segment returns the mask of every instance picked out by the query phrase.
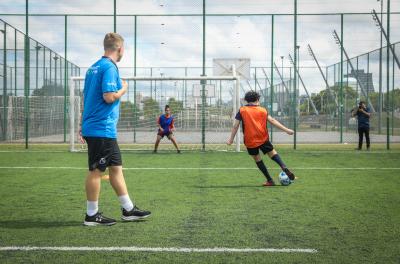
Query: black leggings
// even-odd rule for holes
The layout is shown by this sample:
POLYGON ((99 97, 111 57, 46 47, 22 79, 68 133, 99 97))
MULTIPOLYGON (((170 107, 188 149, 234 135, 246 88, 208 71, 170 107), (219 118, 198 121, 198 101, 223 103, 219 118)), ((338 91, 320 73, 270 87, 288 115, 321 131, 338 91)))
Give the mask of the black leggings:
POLYGON ((365 134, 366 141, 367 147, 368 149, 370 146, 370 141, 369 132, 369 128, 358 128, 359 137, 359 141, 358 148, 361 149, 362 149, 363 139, 363 134, 365 134))

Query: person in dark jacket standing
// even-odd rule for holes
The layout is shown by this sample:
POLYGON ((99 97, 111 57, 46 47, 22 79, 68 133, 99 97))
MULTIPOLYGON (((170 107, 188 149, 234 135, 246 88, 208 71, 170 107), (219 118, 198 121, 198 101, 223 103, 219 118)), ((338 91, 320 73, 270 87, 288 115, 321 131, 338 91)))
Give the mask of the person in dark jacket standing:
POLYGON ((367 149, 369 152, 370 148, 370 139, 369 134, 370 126, 370 122, 369 122, 371 115, 369 107, 366 106, 365 102, 361 101, 360 100, 358 107, 358 108, 353 109, 352 113, 353 117, 357 116, 358 123, 358 127, 359 141, 357 150, 361 150, 362 149, 363 139, 363 135, 365 134, 367 149))

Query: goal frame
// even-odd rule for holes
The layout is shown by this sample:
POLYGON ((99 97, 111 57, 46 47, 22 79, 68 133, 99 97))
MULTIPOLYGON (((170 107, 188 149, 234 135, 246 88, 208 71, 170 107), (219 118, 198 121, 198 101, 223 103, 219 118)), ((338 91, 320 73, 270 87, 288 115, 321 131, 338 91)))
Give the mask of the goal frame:
MULTIPOLYGON (((232 76, 200 76, 172 77, 164 76, 160 77, 138 76, 129 76, 121 77, 121 79, 129 81, 172 81, 187 80, 196 81, 219 80, 229 80, 235 82, 235 89, 233 101, 234 101, 233 107, 234 109, 234 113, 238 113, 240 106, 240 76, 236 74, 235 65, 232 65, 233 69, 232 76)), ((75 135, 75 85, 76 81, 83 81, 85 78, 81 76, 70 77, 69 86, 69 102, 70 136, 70 152, 76 152, 75 145, 75 140, 78 135, 75 135)), ((241 135, 240 128, 239 126, 235 139, 236 144, 235 147, 236 152, 240 152, 240 139, 241 135)), ((77 110, 81 113, 81 108, 77 110)))

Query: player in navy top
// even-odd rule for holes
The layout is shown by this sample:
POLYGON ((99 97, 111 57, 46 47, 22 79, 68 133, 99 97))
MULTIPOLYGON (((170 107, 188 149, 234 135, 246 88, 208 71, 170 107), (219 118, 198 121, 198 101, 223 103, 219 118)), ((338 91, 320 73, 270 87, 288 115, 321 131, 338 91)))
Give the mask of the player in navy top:
POLYGON ((365 102, 361 101, 360 100, 358 108, 353 109, 352 114, 353 116, 357 116, 358 124, 359 141, 357 150, 361 150, 362 148, 363 140, 363 136, 365 133, 366 140, 367 150, 370 150, 370 139, 369 135, 370 125, 369 120, 371 115, 369 107, 366 106, 365 102))
POLYGON ((175 131, 174 121, 174 117, 171 114, 171 110, 168 104, 165 107, 165 114, 161 115, 158 119, 157 123, 158 125, 158 129, 157 138, 155 144, 154 151, 152 152, 156 153, 160 142, 163 137, 166 136, 174 145, 177 151, 177 153, 181 153, 178 146, 175 138, 173 134, 173 131, 175 131))

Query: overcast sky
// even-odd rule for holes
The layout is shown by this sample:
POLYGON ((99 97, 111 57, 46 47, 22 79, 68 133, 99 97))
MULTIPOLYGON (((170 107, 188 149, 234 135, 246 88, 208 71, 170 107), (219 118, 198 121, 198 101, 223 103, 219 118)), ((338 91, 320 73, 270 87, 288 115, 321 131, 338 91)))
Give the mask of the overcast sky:
MULTIPOLYGON (((162 16, 166 14, 190 14, 197 15, 202 13, 202 0, 117 0, 117 13, 125 15, 138 15, 157 14, 161 16, 138 16, 137 21, 137 67, 166 67, 170 66, 183 67, 187 66, 202 67, 202 16, 162 16)), ((212 67, 212 58, 250 58, 252 66, 269 66, 271 57, 271 16, 242 16, 208 16, 206 24, 206 46, 207 66, 212 67)), ((300 66, 316 66, 307 51, 307 44, 311 45, 322 65, 329 65, 340 61, 340 51, 332 36, 332 31, 336 30, 340 35, 340 15, 335 15, 298 16, 298 43, 300 47, 300 66)), ((68 18, 68 59, 81 67, 88 67, 102 55, 102 40, 105 33, 113 30, 113 16, 93 17, 72 16, 68 18)), ((344 20, 344 46, 351 58, 379 47, 380 35, 371 15, 345 15, 344 20)), ((293 14, 293 0, 215 0, 206 2, 206 14, 293 14)), ((29 12, 35 14, 113 14, 113 0, 65 0, 61 1, 47 0, 30 0, 29 12)), ((64 16, 52 16, 38 17, 30 17, 29 35, 64 56, 64 16)), ((298 13, 314 13, 369 12, 373 9, 380 10, 382 4, 375 0, 298 0, 298 13)), ((293 53, 293 16, 276 15, 274 23, 274 60, 280 67, 282 55, 284 67, 291 66, 287 56, 293 53)), ((133 67, 134 17, 122 16, 117 18, 117 30, 126 40, 126 53, 119 67, 133 67)), ((0 5, 0 18, 23 31, 25 30, 24 18, 20 16, 8 16, 3 14, 25 13, 25 0, 1 0, 0 5)), ((315 69, 304 69, 301 73, 310 91, 316 91, 323 86, 321 77, 315 69)), ((391 19, 391 42, 400 41, 400 14, 392 14, 391 19)), ((391 0, 391 12, 400 12, 400 0, 391 0)), ((376 63, 371 59, 371 69, 376 68, 376 63)), ((384 12, 388 2, 384 1, 384 12)), ((139 72, 140 76, 149 72, 139 72)), ((284 74, 288 75, 289 71, 285 69, 284 74)))

